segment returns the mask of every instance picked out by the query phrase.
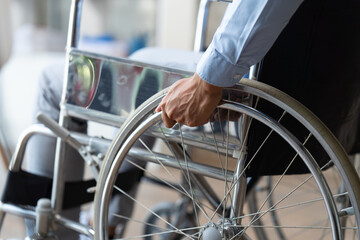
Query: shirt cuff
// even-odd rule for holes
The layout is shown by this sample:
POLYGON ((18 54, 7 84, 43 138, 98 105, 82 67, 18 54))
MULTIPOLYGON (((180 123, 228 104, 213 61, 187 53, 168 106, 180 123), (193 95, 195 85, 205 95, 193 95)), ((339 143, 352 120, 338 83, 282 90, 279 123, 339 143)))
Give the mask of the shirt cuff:
POLYGON ((245 66, 241 66, 236 64, 235 65, 226 60, 221 54, 217 52, 215 48, 213 48, 211 44, 202 57, 197 65, 196 73, 204 80, 210 84, 220 87, 229 87, 233 86, 240 81, 240 80, 245 74, 249 72, 250 67, 245 66))

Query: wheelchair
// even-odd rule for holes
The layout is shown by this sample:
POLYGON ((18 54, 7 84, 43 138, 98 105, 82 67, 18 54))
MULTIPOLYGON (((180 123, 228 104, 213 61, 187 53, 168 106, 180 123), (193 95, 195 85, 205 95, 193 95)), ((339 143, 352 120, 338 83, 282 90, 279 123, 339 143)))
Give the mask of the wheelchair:
MULTIPOLYGON (((223 99, 208 123, 200 127, 190 127, 177 124, 170 130, 162 124, 161 114, 154 111, 166 93, 169 86, 177 80, 192 75, 191 71, 141 61, 146 55, 156 59, 159 48, 144 49, 137 58, 127 59, 106 56, 77 49, 78 31, 82 0, 73 0, 70 18, 65 80, 59 125, 40 113, 39 120, 49 128, 34 127, 25 132, 11 163, 7 184, 0 205, 0 219, 2 224, 6 213, 36 219, 39 240, 51 238, 48 231, 52 223, 59 224, 85 235, 93 239, 109 239, 109 218, 114 217, 123 220, 115 238, 124 239, 285 239, 359 239, 360 180, 347 153, 333 134, 311 111, 282 91, 258 81, 260 65, 253 66, 248 79, 243 79, 235 86, 224 90, 223 99), (58 137, 55 174, 53 180, 31 176, 20 168, 27 140, 35 134, 58 137), (92 170, 95 180, 79 183, 65 183, 62 175, 64 152, 69 146, 77 149, 92 170), (67 131, 69 119, 74 117, 120 128, 114 139, 106 139, 67 131), (90 226, 72 221, 61 216, 60 210, 94 200, 94 225, 90 226), (45 181, 48 189, 41 188, 42 198, 51 198, 51 201, 35 198, 28 200, 13 192, 13 182, 18 182, 17 189, 26 183, 30 177, 38 183, 45 181), (112 200, 120 197, 131 201, 130 213, 125 214, 109 211, 112 200)), ((207 17, 207 8, 211 1, 202 0, 200 4, 197 41, 200 50, 204 45, 203 35, 207 17)))

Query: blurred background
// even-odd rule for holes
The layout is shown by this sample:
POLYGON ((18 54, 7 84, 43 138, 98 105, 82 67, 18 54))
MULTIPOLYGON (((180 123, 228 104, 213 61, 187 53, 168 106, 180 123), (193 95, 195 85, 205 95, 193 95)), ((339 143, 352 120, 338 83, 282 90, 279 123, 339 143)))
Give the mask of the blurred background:
MULTIPOLYGON (((42 70, 48 65, 64 59, 69 15, 71 0, 0 0, 0 194, 3 187, 6 176, 7 165, 15 148, 18 139, 23 131, 32 124, 32 117, 39 76, 42 70)), ((126 57, 133 52, 143 47, 152 46, 193 50, 197 13, 200 0, 84 0, 81 23, 79 48, 85 50, 118 57, 126 57)), ((213 33, 221 20, 226 4, 222 3, 215 3, 211 5, 209 17, 210 19, 206 42, 210 42, 213 33)), ((14 226, 24 224, 20 219, 17 223, 13 222, 12 226, 4 228, 14 231, 20 231, 14 226)))
MULTIPOLYGON (((39 77, 42 71, 46 66, 64 59, 71 0, 0 0, 0 193, 6 177, 7 165, 11 158, 21 133, 33 123, 33 112, 39 77)), ((193 50, 195 33, 197 13, 200 0, 84 0, 81 20, 79 48, 85 50, 118 57, 126 57, 133 52, 143 47, 152 46, 189 50, 193 50)), ((227 4, 214 2, 210 6, 208 29, 206 40, 208 44, 222 17, 227 4)))
MULTIPOLYGON (((47 65, 64 58, 68 24, 68 20, 71 0, 0 0, 0 136, 3 152, 0 157, 5 155, 9 158, 14 149, 20 133, 31 124, 33 109, 38 77, 42 69, 47 65)), ((81 49, 119 57, 125 57, 138 49, 148 46, 156 46, 191 50, 193 46, 199 0, 84 0, 80 32, 81 37, 79 47, 81 49)), ((210 13, 209 29, 215 30, 222 15, 226 4, 215 3, 210 13)), ((208 31, 211 37, 212 31, 208 31)))

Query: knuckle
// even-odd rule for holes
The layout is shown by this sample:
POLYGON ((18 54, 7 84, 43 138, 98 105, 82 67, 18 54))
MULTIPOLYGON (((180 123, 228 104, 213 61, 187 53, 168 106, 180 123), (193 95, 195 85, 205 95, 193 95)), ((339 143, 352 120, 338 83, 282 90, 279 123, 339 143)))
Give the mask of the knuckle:
POLYGON ((173 110, 169 109, 171 110, 166 111, 167 117, 171 119, 175 120, 174 117, 175 119, 175 115, 174 110, 173 110))
POLYGON ((194 127, 198 126, 198 123, 197 122, 193 120, 189 120, 186 125, 190 127, 194 127))
POLYGON ((187 123, 183 120, 185 119, 178 119, 174 121, 178 122, 180 124, 185 124, 187 123))

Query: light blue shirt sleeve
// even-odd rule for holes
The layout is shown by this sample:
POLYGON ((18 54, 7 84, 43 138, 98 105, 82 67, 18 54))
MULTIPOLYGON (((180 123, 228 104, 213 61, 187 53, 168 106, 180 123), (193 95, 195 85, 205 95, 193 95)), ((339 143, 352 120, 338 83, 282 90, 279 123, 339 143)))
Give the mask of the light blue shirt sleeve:
POLYGON ((235 85, 249 70, 251 66, 259 62, 265 55, 302 2, 302 0, 234 0, 228 7, 223 18, 222 22, 216 32, 210 45, 198 63, 196 71, 200 77, 209 83, 216 86, 227 87, 235 85))

